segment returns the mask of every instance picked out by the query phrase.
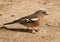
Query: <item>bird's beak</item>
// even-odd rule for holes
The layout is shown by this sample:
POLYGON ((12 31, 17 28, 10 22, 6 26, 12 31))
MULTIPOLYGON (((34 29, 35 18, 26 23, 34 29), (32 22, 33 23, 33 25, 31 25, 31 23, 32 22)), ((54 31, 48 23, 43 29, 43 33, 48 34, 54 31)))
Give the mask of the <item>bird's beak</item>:
POLYGON ((44 15, 49 15, 47 13, 44 15))

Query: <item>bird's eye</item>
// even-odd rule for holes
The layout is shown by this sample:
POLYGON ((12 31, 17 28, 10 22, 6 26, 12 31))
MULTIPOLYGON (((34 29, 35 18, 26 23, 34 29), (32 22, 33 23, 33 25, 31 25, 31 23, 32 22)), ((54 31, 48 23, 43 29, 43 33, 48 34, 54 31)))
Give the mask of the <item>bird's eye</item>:
POLYGON ((45 11, 42 13, 47 13, 45 11))

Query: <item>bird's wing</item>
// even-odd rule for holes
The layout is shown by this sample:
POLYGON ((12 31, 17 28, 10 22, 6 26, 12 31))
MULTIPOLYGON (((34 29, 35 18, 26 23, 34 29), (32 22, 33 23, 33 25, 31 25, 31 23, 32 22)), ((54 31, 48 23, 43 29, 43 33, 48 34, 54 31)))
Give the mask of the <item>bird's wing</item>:
POLYGON ((30 21, 34 22, 38 20, 38 18, 31 18, 30 21))
POLYGON ((19 19, 9 23, 5 23, 4 25, 6 25, 18 23, 23 24, 27 23, 31 23, 37 21, 39 19, 37 18, 29 18, 26 17, 19 19))
POLYGON ((38 20, 38 18, 29 18, 25 17, 27 18, 21 18, 19 21, 19 23, 23 24, 26 23, 30 23, 34 22, 38 20))
POLYGON ((15 20, 12 22, 3 24, 5 25, 17 23, 23 24, 27 23, 31 23, 37 21, 38 19, 38 18, 35 14, 31 14, 33 15, 26 16, 17 20, 15 20))
POLYGON ((34 22, 38 20, 38 16, 37 18, 35 14, 31 14, 33 15, 26 16, 22 18, 18 19, 20 23, 24 24, 25 23, 30 23, 34 22))

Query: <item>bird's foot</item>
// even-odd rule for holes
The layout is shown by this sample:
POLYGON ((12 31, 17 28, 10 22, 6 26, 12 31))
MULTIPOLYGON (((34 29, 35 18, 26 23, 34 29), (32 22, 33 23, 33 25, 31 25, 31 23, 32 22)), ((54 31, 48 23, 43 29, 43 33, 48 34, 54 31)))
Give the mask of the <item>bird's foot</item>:
POLYGON ((35 33, 39 31, 35 29, 31 32, 34 34, 37 34, 35 33))
POLYGON ((38 30, 34 30, 37 32, 38 32, 38 30))
POLYGON ((32 33, 35 34, 36 34, 36 31, 33 30, 32 33))

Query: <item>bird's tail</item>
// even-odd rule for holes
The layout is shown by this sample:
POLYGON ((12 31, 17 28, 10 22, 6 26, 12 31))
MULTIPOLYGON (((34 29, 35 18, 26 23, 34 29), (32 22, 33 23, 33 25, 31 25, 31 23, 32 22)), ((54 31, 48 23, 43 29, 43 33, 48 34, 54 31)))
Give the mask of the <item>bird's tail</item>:
POLYGON ((8 25, 18 23, 18 20, 8 23, 2 24, 4 25, 8 25))

